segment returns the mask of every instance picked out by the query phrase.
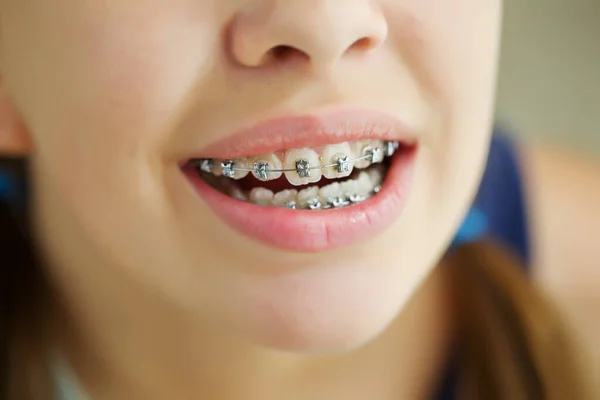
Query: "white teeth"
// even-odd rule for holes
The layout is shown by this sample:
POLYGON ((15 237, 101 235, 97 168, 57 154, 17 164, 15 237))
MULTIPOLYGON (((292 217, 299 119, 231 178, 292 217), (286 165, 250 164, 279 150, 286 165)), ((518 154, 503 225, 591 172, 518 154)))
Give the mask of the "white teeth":
POLYGON ((345 143, 323 146, 320 155, 310 148, 294 149, 285 152, 281 151, 260 156, 233 160, 201 159, 193 160, 196 171, 232 179, 220 179, 218 190, 238 200, 247 201, 263 206, 275 206, 315 210, 341 207, 362 202, 381 190, 386 170, 382 163, 385 157, 392 155, 399 147, 398 142, 387 142, 369 139, 351 143, 345 143), (257 187, 248 192, 240 189, 234 181, 245 178, 250 172, 257 180, 266 181, 278 179, 284 174, 289 182, 294 186, 307 185, 304 190, 283 190, 275 194, 266 188, 257 187), (329 179, 345 178, 351 175, 354 168, 361 168, 357 179, 348 179, 343 182, 333 182, 321 188, 309 185, 320 181, 323 176, 329 179), (357 162, 356 158, 365 158, 357 162))
MULTIPOLYGON (((269 189, 258 187, 252 189, 249 195, 249 201, 260 206, 271 206, 286 207, 294 209, 317 210, 345 206, 363 201, 370 197, 380 186, 383 180, 384 172, 382 167, 374 167, 367 171, 362 171, 357 179, 353 179, 342 182, 334 182, 321 188, 312 186, 299 191, 295 189, 283 190, 275 194, 269 189)), ((229 190, 231 196, 238 199, 248 201, 248 197, 241 190, 233 188, 229 190)))
MULTIPOLYGON (((355 142, 351 145, 352 149, 352 153, 354 158, 358 158, 364 156, 367 151, 371 149, 370 140, 363 140, 355 142)), ((371 165, 370 159, 364 159, 357 161, 354 165, 355 168, 364 169, 371 165)))
POLYGON ((319 155, 313 150, 309 148, 305 148, 303 149, 294 149, 286 152, 284 163, 284 169, 294 171, 286 171, 285 175, 287 179, 292 185, 297 186, 318 182, 322 176, 322 171, 319 169, 311 169, 320 165, 319 155))
POLYGON ((388 157, 390 157, 395 154, 399 147, 399 142, 393 141, 388 141, 384 143, 385 151, 385 155, 388 157))
POLYGON ((361 171, 357 179, 350 179, 343 182, 334 182, 321 188, 312 186, 299 191, 295 189, 283 190, 275 194, 271 190, 260 187, 253 188, 247 196, 242 190, 233 185, 226 189, 230 196, 239 200, 248 201, 261 206, 271 206, 286 207, 294 209, 317 210, 345 206, 363 201, 370 197, 373 193, 377 193, 384 178, 384 170, 382 166, 375 166, 367 171, 361 171))
POLYGON ((324 147, 321 153, 321 164, 324 165, 338 164, 337 166, 325 168, 323 170, 323 175, 327 178, 332 179, 346 177, 352 173, 353 165, 349 160, 353 159, 351 147, 349 143, 344 143, 340 144, 330 145, 324 147))
POLYGON ((340 183, 340 188, 343 195, 347 197, 358 194, 359 190, 358 191, 359 186, 357 181, 353 179, 352 179, 340 183))
POLYGON ((318 199, 319 195, 319 189, 317 186, 313 186, 302 190, 298 193, 297 198, 298 206, 301 208, 308 208, 308 206, 313 199, 318 199))
POLYGON ((248 201, 248 197, 241 188, 233 187, 229 190, 229 196, 235 199, 243 201, 248 201))
POLYGON ((200 170, 201 171, 207 173, 211 173, 213 168, 214 162, 214 160, 212 159, 203 159, 197 166, 200 170))
POLYGON ((371 162, 374 164, 375 163, 381 163, 384 159, 384 150, 380 147, 375 147, 371 149, 369 154, 371 158, 371 162))
POLYGON ((250 195, 250 201, 255 204, 263 206, 272 206, 273 202, 274 193, 270 190, 265 188, 260 187, 256 187, 251 190, 250 195))
POLYGON ((211 173, 216 176, 222 176, 237 180, 245 178, 251 172, 256 179, 266 181, 278 179, 284 174, 290 183, 297 186, 318 182, 324 176, 329 179, 345 178, 351 175, 354 168, 365 169, 373 164, 382 163, 386 156, 392 156, 399 146, 398 142, 367 139, 351 143, 343 143, 323 146, 320 157, 315 150, 309 148, 295 149, 266 154, 256 157, 233 160, 225 160, 203 159, 195 160, 195 168, 200 172, 211 173))
POLYGON ((369 178, 372 185, 374 187, 383 183, 384 177, 384 172, 381 166, 378 166, 368 170, 367 173, 369 174, 369 178))
POLYGON ((211 167, 211 172, 213 175, 218 177, 223 175, 223 173, 221 163, 215 162, 211 167))
POLYGON ((298 191, 294 189, 289 190, 284 190, 279 192, 274 195, 272 201, 273 205, 287 207, 292 208, 296 208, 298 191), (293 203, 294 207, 291 207, 293 203))
POLYGON ((274 180, 279 178, 282 176, 282 172, 272 172, 275 170, 281 170, 283 167, 281 160, 274 153, 270 153, 254 158, 252 164, 253 172, 253 176, 257 179, 263 181, 274 180))
POLYGON ((335 182, 320 188, 319 193, 319 197, 324 204, 326 204, 334 199, 339 198, 343 196, 343 194, 340 183, 335 182))
POLYGON ((367 158, 360 160, 355 163, 355 168, 363 169, 368 167, 374 163, 378 163, 383 161, 385 157, 385 150, 383 141, 379 140, 362 140, 357 142, 353 143, 352 148, 353 157, 359 158, 367 155, 372 153, 372 159, 367 158))
POLYGON ((374 185, 373 184, 369 175, 366 171, 362 171, 356 181, 357 183, 357 194, 361 196, 365 196, 369 195, 372 190, 374 185))
POLYGON ((372 163, 380 163, 384 160, 385 156, 385 151, 384 142, 380 140, 372 140, 370 144, 371 147, 373 152, 372 154, 373 156, 372 163))
POLYGON ((248 175, 249 173, 248 169, 252 168, 252 161, 247 159, 243 159, 239 159, 234 161, 230 160, 221 162, 220 166, 223 176, 229 177, 237 180, 242 179, 248 175))

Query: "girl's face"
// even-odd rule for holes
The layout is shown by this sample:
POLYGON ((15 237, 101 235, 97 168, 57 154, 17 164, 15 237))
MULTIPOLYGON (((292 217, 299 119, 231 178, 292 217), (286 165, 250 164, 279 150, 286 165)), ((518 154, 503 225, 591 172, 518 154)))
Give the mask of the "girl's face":
POLYGON ((91 296, 109 297, 107 287, 128 287, 127 293, 111 290, 115 300, 132 300, 151 290, 153 304, 176 304, 203 320, 262 345, 306 351, 338 350, 364 343, 386 327, 434 267, 450 241, 477 188, 490 139, 501 0, 1 0, 0 5, 3 84, 27 129, 25 134, 31 146, 34 204, 39 235, 54 273, 91 296), (382 164, 388 173, 378 194, 356 205, 342 207, 345 200, 359 201, 375 191, 378 168, 366 168, 369 158, 387 154, 387 145, 376 140, 399 141, 399 150, 382 164), (187 161, 198 158, 233 159, 237 168, 257 169, 242 180, 227 178, 228 163, 213 162, 211 173, 195 173, 187 161), (362 157, 363 165, 353 164, 356 174, 339 180, 356 181, 318 191, 310 186, 332 183, 319 175, 344 176, 343 156, 362 157), (279 207, 294 200, 298 208, 317 206, 315 198, 339 206, 328 210, 304 210, 279 207), (302 160, 334 167, 310 170, 310 177, 301 179, 302 160), (265 187, 277 191, 301 183, 300 194, 285 192, 271 199, 265 187), (253 202, 274 202, 280 206, 266 208, 229 197, 249 195, 253 202), (276 178, 275 168, 291 169, 278 180, 260 181, 253 176, 276 178), (384 153, 364 151, 368 143, 384 153), (206 185, 209 180, 219 187, 226 195, 206 185))

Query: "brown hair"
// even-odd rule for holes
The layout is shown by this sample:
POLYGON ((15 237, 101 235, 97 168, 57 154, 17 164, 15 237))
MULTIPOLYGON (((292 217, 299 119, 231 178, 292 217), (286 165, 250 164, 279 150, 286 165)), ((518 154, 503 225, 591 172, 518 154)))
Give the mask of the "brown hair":
MULTIPOLYGON (((41 373, 45 373, 44 366, 34 362, 39 356, 38 345, 42 344, 44 308, 48 305, 43 302, 48 296, 46 281, 36 259, 37 253, 33 248, 26 204, 18 201, 24 199, 12 198, 4 201, 0 200, 0 251, 2 255, 2 264, 0 282, 0 294, 2 298, 0 317, 0 400, 38 400, 50 398, 47 394, 40 398, 40 393, 48 393, 47 388, 38 387, 48 379, 38 379, 41 373)), ((0 163, 0 171, 14 177, 20 182, 25 182, 26 166, 24 160, 2 159, 0 163)))
MULTIPOLYGON (((464 245, 447 255, 448 267, 453 269, 454 285, 459 308, 459 324, 457 368, 458 374, 457 394, 459 399, 508 399, 512 400, 571 399, 592 398, 584 389, 566 327, 555 309, 530 282, 519 267, 517 258, 499 244, 487 242, 464 245)), ((41 321, 49 300, 49 293, 31 241, 26 213, 13 210, 5 204, 0 204, 0 247, 3 260, 0 293, 3 297, 0 313, 0 341, 2 348, 0 355, 0 400, 39 400, 52 398, 48 373, 34 356, 41 350, 35 346, 43 341, 33 335, 43 332, 41 321)), ((15 161, 0 166, 24 177, 26 165, 21 161, 15 161)))
POLYGON ((558 399, 591 399, 580 370, 578 357, 568 328, 554 306, 526 277, 518 260, 509 250, 499 243, 483 242, 463 246, 448 256, 448 261, 453 269, 454 287, 458 299, 460 340, 460 382, 459 391, 461 399, 558 399))

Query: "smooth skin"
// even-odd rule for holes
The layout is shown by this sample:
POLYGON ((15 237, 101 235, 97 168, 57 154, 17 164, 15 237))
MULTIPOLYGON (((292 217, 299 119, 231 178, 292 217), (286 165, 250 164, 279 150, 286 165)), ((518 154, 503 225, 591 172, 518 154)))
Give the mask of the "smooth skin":
MULTIPOLYGON (((490 139, 502 1, 498 0, 175 0, 0 0, 2 90, 0 152, 30 156, 37 237, 47 259, 47 268, 64 304, 56 346, 68 359, 93 399, 305 399, 424 398, 436 383, 449 350, 453 315, 444 268, 435 268, 476 191, 490 139), (178 169, 177 154, 208 145, 247 124, 284 113, 353 106, 383 110, 413 122, 420 145, 415 182, 405 213, 387 232, 359 246, 314 254, 294 254, 259 244, 229 230, 192 191, 178 169)), ((600 237, 599 168, 573 157, 532 147, 523 150, 533 215, 538 278, 570 316, 590 350, 600 349, 597 321, 600 245, 572 237, 600 237)))

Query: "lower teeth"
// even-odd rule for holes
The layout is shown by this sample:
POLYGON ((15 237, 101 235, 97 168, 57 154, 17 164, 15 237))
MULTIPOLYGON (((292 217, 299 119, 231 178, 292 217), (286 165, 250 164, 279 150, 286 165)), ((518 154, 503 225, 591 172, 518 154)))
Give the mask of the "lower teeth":
POLYGON ((299 210, 324 210, 336 208, 341 208, 357 204, 367 200, 377 194, 381 190, 385 172, 385 166, 378 164, 360 172, 357 179, 347 179, 342 182, 334 182, 323 187, 311 186, 298 191, 297 189, 287 189, 274 193, 270 190, 262 187, 257 187, 248 192, 238 187, 236 181, 222 177, 202 176, 211 186, 225 194, 238 200, 252 203, 257 205, 269 207, 281 207, 299 210))

